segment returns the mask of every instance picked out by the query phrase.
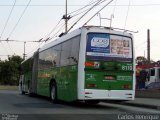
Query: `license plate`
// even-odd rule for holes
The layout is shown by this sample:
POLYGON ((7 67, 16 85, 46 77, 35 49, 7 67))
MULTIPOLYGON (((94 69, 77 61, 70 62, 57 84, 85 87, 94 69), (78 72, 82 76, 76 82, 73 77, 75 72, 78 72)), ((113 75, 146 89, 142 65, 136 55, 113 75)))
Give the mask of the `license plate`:
POLYGON ((116 76, 110 75, 105 75, 104 78, 106 80, 115 80, 116 78, 116 76))

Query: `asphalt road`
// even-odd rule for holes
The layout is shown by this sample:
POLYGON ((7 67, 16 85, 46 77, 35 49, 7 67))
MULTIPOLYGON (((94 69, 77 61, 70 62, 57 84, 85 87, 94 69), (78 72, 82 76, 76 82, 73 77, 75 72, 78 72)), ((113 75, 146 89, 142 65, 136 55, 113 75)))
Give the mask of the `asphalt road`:
MULTIPOLYGON (((139 117, 140 118, 145 117, 149 120, 150 116, 157 118, 159 118, 154 120, 160 120, 160 111, 152 109, 148 109, 144 108, 129 106, 117 104, 101 102, 100 104, 96 105, 86 105, 85 103, 79 102, 73 103, 61 102, 58 104, 52 104, 48 98, 40 97, 30 97, 26 95, 21 95, 20 92, 16 91, 12 91, 2 90, 4 91, 0 91, 0 120, 52 120, 133 120, 140 120, 139 117)), ((140 119, 142 120, 146 120, 144 119, 140 119)))

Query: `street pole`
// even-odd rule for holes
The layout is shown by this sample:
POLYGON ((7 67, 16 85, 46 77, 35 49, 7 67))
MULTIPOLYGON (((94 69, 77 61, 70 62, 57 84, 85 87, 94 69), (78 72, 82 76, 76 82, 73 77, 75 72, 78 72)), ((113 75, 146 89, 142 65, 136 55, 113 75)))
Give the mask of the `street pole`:
POLYGON ((25 50, 26 40, 24 43, 24 51, 23 58, 25 61, 26 53, 25 55, 25 50))
POLYGON ((66 7, 65 20, 65 33, 67 33, 67 26, 68 22, 67 13, 67 0, 66 1, 66 7))
MULTIPOLYGON (((147 33, 147 68, 150 75, 150 30, 148 28, 147 33)), ((148 80, 149 82, 150 78, 148 75, 148 80)))
POLYGON ((65 35, 68 31, 68 20, 71 18, 69 14, 69 16, 67 15, 68 11, 67 5, 68 7, 67 2, 67 0, 66 1, 66 6, 65 4, 66 8, 65 11, 65 15, 63 15, 62 19, 66 20, 65 21, 65 35))

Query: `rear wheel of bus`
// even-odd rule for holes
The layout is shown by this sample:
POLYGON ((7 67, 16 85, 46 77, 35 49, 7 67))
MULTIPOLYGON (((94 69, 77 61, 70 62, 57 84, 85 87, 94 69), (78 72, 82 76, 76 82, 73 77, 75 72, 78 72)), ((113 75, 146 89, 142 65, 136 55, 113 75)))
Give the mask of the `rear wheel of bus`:
POLYGON ((56 83, 54 81, 51 85, 50 92, 50 97, 52 102, 55 103, 57 102, 57 94, 56 83))

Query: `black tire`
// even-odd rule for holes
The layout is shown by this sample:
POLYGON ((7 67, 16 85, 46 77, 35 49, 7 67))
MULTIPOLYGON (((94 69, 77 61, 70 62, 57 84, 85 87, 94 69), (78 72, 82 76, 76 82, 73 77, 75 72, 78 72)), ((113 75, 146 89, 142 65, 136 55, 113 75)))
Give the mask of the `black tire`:
POLYGON ((99 103, 101 101, 97 100, 85 100, 85 103, 89 105, 95 105, 99 103))
POLYGON ((51 85, 50 92, 50 96, 51 100, 53 103, 57 103, 57 88, 55 83, 54 81, 51 85))

